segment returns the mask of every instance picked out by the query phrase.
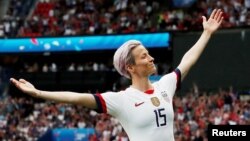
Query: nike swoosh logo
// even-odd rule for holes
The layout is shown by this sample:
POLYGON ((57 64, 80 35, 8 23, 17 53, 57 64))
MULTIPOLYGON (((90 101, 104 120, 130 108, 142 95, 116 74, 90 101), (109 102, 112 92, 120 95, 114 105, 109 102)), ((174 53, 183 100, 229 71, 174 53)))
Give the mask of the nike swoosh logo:
POLYGON ((137 107, 145 103, 143 102, 139 103, 135 103, 135 107, 137 107))

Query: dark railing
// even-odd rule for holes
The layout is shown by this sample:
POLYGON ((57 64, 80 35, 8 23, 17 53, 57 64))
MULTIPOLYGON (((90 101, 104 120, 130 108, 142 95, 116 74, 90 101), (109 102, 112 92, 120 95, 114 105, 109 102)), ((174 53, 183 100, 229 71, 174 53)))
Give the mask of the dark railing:
POLYGON ((99 92, 104 92, 108 90, 112 90, 113 84, 117 82, 120 78, 117 72, 107 71, 92 71, 72 72, 65 71, 63 72, 41 72, 27 73, 29 72, 16 73, 12 76, 18 79, 23 78, 32 83, 36 88, 44 90, 49 90, 56 91, 60 90, 67 91, 86 92, 90 92, 94 93, 99 92))

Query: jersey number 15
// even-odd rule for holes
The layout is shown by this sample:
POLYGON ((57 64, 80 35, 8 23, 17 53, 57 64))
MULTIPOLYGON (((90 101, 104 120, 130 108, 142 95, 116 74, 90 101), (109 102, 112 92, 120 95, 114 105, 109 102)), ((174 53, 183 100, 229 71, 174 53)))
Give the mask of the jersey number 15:
POLYGON ((162 108, 154 110, 154 112, 155 114, 157 127, 164 126, 166 125, 166 114, 164 114, 165 108, 162 108), (159 120, 162 119, 164 120, 159 120))

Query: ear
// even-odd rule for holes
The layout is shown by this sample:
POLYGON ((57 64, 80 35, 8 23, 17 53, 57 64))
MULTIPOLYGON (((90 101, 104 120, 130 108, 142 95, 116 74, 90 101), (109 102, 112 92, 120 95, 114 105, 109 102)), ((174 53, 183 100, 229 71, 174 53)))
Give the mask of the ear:
POLYGON ((127 71, 131 74, 133 71, 134 73, 134 67, 131 65, 127 65, 126 67, 127 71))

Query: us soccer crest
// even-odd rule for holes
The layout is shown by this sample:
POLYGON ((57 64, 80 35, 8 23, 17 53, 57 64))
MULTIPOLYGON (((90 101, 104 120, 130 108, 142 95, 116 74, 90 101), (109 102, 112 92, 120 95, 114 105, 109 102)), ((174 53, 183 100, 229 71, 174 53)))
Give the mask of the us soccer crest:
POLYGON ((166 91, 162 91, 161 94, 163 97, 165 101, 169 103, 170 101, 170 100, 166 91))
POLYGON ((160 105, 160 102, 158 98, 156 97, 152 97, 151 100, 152 104, 157 107, 160 105))

